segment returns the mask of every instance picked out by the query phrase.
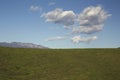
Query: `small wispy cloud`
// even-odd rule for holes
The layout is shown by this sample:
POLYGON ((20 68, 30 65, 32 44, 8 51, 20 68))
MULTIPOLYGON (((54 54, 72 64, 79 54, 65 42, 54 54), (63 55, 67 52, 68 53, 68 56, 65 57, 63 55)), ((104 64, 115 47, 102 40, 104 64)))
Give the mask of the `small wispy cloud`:
POLYGON ((55 5, 57 3, 53 2, 49 2, 49 6, 55 5))
POLYGON ((29 9, 29 10, 33 12, 40 11, 42 10, 42 7, 33 5, 31 5, 29 9))
POLYGON ((67 38, 65 37, 58 36, 56 37, 52 37, 45 40, 45 41, 49 41, 60 40, 65 40, 67 38))

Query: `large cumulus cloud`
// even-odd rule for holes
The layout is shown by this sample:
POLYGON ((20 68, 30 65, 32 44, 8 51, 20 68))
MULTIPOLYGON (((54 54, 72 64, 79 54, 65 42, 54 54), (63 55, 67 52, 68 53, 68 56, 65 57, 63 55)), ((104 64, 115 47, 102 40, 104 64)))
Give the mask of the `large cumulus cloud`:
POLYGON ((78 26, 80 27, 74 28, 73 27, 73 32, 76 33, 86 33, 87 34, 97 32, 102 30, 104 25, 105 20, 111 15, 109 14, 100 6, 94 7, 95 6, 91 6, 86 8, 85 8, 82 13, 79 14, 78 19, 80 25, 78 26))
POLYGON ((68 26, 73 25, 75 21, 76 15, 73 11, 63 11, 62 9, 58 8, 57 8, 54 10, 43 14, 42 17, 46 17, 45 18, 47 22, 51 22, 64 25, 64 26, 68 26))

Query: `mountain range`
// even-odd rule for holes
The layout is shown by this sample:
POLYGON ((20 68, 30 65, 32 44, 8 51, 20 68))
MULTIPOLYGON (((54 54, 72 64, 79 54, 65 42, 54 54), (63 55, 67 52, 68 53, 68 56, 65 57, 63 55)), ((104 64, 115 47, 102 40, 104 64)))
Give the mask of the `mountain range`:
POLYGON ((40 45, 39 45, 31 43, 27 43, 17 42, 10 42, 12 43, 4 42, 0 42, 0 46, 5 47, 20 48, 37 48, 46 49, 48 48, 40 45))

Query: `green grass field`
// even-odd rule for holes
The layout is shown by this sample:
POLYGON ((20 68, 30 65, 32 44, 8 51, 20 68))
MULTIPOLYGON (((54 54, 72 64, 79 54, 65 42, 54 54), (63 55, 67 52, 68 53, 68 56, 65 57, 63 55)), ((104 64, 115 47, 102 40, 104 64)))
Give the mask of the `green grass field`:
POLYGON ((63 49, 59 50, 51 49, 24 49, 12 48, 8 48, 0 47, 0 80, 120 80, 120 49, 63 49))

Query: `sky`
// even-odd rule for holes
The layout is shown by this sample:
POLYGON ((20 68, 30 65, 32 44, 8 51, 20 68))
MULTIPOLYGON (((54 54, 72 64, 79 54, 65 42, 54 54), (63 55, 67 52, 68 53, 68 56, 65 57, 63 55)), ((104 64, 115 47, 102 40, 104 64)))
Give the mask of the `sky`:
POLYGON ((113 48, 120 47, 120 9, 119 11, 120 5, 120 0, 0 0, 0 42, 18 42, 33 43, 45 46, 51 48, 113 48))

